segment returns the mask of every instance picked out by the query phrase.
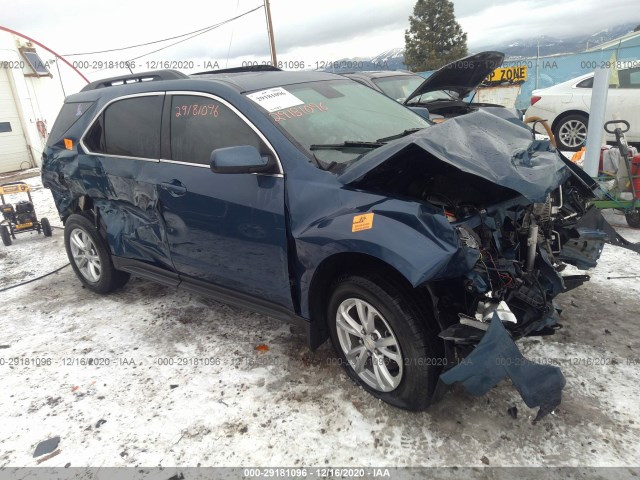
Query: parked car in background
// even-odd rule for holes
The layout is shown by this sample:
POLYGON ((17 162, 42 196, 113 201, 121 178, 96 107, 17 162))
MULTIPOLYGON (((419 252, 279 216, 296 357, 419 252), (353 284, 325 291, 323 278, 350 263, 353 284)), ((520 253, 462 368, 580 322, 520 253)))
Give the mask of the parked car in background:
MULTIPOLYGON (((504 118, 481 109, 434 124, 378 92, 338 75, 314 72, 255 71, 249 68, 187 75, 172 70, 141 73, 98 81, 67 97, 46 144, 42 169, 43 185, 51 190, 65 229, 65 247, 74 272, 87 289, 103 295, 125 285, 131 274, 302 324, 313 349, 330 337, 340 361, 349 376, 378 398, 404 409, 423 410, 445 385, 460 381, 478 395, 509 377, 530 407, 540 407, 540 417, 557 407, 565 381, 558 367, 527 362, 512 341, 525 336, 552 334, 558 319, 553 297, 587 280, 559 274, 567 263, 583 268, 594 267, 606 240, 618 239, 596 209, 589 206, 593 181, 546 142, 533 142, 531 130, 516 118, 504 118)), ((453 83, 439 83, 439 87, 462 93, 453 83)))
MULTIPOLYGON (((438 121, 471 112, 481 108, 503 108, 503 105, 473 102, 473 93, 494 70, 502 65, 504 58, 504 53, 493 51, 485 51, 451 62, 425 77, 406 71, 372 71, 347 73, 342 75, 383 93, 426 117, 424 109, 428 110, 431 120, 438 121)), ((506 112, 495 112, 504 115, 510 114, 506 112)), ((520 117, 514 110, 513 115, 520 117)))
POLYGON ((425 77, 406 71, 399 70, 397 71, 369 71, 346 73, 342 75, 347 77, 380 92, 381 92, 400 103, 404 102, 408 96, 412 93, 425 81, 425 77))
POLYGON ((410 108, 422 107, 428 109, 434 120, 435 116, 446 119, 465 114, 484 108, 492 109, 497 115, 511 115, 520 118, 514 109, 505 109, 502 105, 474 102, 474 92, 494 70, 502 65, 504 60, 504 54, 496 51, 485 51, 459 59, 440 68, 432 74, 406 98, 403 103, 410 108), (495 110, 497 106, 501 110, 495 110))
MULTIPOLYGON (((545 89, 533 90, 531 98, 531 105, 526 112, 526 117, 538 116, 546 120, 550 125, 555 136, 558 147, 562 150, 576 151, 584 145, 588 132, 588 124, 591 101, 591 96, 594 78, 594 73, 589 73, 545 89)), ((608 95, 605 117, 605 121, 616 119, 624 119, 630 123, 631 128, 625 135, 628 142, 640 142, 640 66, 636 68, 619 69, 618 74, 619 84, 610 85, 608 95)), ((541 126, 537 124, 536 129, 537 133, 545 134, 541 126)), ((614 135, 606 134, 606 140, 615 141, 614 135)))

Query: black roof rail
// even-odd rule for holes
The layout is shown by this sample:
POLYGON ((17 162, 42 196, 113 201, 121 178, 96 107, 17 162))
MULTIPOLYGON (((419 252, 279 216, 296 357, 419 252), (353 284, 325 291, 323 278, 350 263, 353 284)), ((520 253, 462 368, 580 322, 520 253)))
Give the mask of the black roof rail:
POLYGON ((87 91, 114 86, 126 85, 127 84, 149 81, 183 79, 190 78, 180 71, 166 69, 168 70, 159 70, 132 74, 113 77, 92 82, 85 86, 81 91, 87 91))
POLYGON ((192 76, 212 74, 238 73, 247 72, 275 71, 281 71, 283 70, 275 66, 267 65, 248 65, 248 66, 228 68, 202 72, 193 73, 192 76))

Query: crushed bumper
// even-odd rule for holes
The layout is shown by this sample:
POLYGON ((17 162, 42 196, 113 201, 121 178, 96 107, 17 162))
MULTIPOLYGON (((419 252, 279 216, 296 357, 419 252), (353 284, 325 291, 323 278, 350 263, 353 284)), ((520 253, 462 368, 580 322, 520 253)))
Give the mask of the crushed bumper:
POLYGON ((534 423, 555 409, 561 402, 561 395, 566 381, 559 367, 548 365, 543 365, 532 362, 523 356, 498 317, 495 314, 488 329, 476 347, 462 362, 441 375, 440 380, 448 385, 458 382, 462 383, 471 394, 480 396, 485 394, 503 380, 510 379, 529 408, 539 407, 534 423))

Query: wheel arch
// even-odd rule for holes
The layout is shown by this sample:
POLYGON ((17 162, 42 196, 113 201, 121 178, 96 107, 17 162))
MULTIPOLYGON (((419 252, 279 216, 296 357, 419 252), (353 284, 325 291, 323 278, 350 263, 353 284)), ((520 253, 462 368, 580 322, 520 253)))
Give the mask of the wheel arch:
POLYGON ((352 252, 341 252, 326 258, 318 265, 311 280, 307 294, 311 326, 313 333, 310 337, 310 346, 314 349, 321 345, 329 336, 327 326, 326 309, 332 292, 331 287, 335 280, 347 274, 368 276, 375 274, 384 276, 386 280, 392 281, 424 308, 428 308, 433 313, 433 306, 427 292, 422 290, 426 285, 414 288, 408 279, 398 270, 388 263, 374 256, 368 254, 352 252))
POLYGON ((556 129, 559 123, 565 118, 572 115, 578 115, 586 117, 588 121, 589 113, 583 110, 573 109, 562 112, 553 120, 551 127, 555 135, 556 129))
POLYGON ((61 215, 63 224, 65 224, 68 218, 73 214, 82 214, 86 215, 91 214, 93 219, 94 214, 94 203, 93 198, 88 195, 80 195, 73 200, 62 216, 61 215))

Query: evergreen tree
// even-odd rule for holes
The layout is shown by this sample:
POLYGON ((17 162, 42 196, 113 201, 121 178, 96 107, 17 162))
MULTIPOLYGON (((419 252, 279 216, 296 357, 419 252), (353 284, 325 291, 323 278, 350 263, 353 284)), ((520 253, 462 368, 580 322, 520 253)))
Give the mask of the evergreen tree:
POLYGON ((409 17, 410 27, 405 33, 405 43, 404 62, 411 71, 426 71, 438 69, 444 65, 467 55, 467 34, 463 32, 455 18, 453 2, 447 0, 418 0, 414 8, 413 15, 409 17))

